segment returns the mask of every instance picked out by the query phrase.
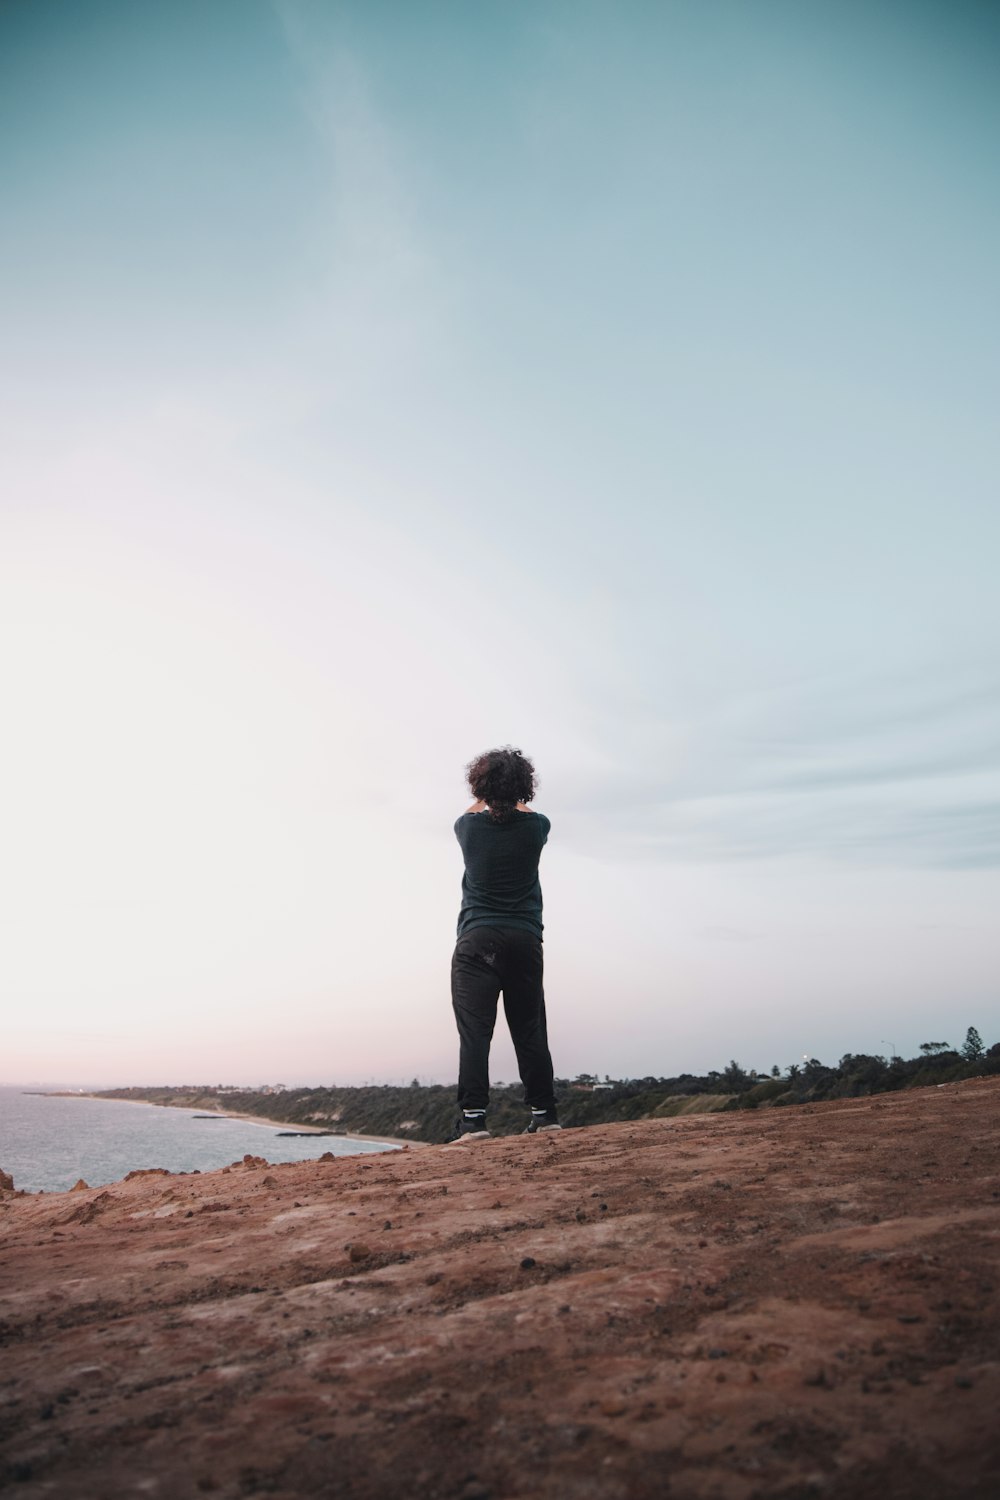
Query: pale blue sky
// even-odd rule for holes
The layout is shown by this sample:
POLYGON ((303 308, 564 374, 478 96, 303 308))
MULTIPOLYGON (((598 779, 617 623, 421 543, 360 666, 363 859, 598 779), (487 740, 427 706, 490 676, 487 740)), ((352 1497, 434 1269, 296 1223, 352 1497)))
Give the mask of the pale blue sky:
MULTIPOLYGON (((461 867, 450 824, 463 803, 462 764, 487 745, 513 741, 537 758, 554 835, 545 855, 548 991, 557 1072, 663 1073, 824 1057, 1000 1030, 996 917, 1000 855, 998 503, 1000 20, 989 4, 509 3, 10 0, 0 11, 0 297, 3 452, 0 666, 7 720, 0 765, 9 803, 0 869, 6 931, 0 985, 18 1017, 2 1077, 100 1080, 450 1078, 456 1069, 446 979, 461 867)), ((498 1045, 496 1077, 514 1076, 508 1048, 498 1045)))

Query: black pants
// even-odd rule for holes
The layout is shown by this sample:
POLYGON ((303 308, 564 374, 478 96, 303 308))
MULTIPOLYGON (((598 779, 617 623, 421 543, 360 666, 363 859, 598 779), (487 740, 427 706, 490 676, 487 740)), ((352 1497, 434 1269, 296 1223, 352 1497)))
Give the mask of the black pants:
POLYGON ((453 955, 451 974, 452 999, 460 1040, 458 1103, 465 1110, 487 1109, 489 1096, 488 1057, 496 1019, 499 994, 503 992, 504 1008, 528 1105, 541 1110, 555 1108, 553 1068, 548 1045, 543 988, 543 947, 541 938, 528 931, 512 928, 479 926, 459 938, 453 955))

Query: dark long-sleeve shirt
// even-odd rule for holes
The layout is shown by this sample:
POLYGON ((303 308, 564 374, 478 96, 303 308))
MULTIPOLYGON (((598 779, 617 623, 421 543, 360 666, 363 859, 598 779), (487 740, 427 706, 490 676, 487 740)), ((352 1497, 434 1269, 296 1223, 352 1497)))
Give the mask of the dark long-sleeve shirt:
POLYGON ((539 859, 550 830, 549 818, 537 813, 515 812, 510 822, 498 823, 485 813, 464 813, 453 826, 464 856, 465 868, 462 885, 462 900, 458 921, 458 936, 477 926, 499 926, 525 929, 542 936, 542 895, 538 873, 539 859))

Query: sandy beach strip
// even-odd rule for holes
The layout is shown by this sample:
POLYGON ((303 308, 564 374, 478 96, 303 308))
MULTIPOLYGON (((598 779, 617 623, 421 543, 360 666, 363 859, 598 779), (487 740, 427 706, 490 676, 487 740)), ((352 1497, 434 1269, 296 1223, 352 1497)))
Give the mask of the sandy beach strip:
POLYGON ((144 1103, 159 1107, 189 1110, 193 1116, 233 1119, 299 1135, 315 1135, 331 1137, 341 1140, 354 1140, 396 1146, 429 1147, 431 1143, 404 1137, 390 1137, 350 1131, 343 1132, 315 1124, 311 1125, 179 1102, 175 1103, 140 1099, 120 1099, 94 1093, 75 1093, 71 1091, 48 1091, 51 1097, 69 1097, 103 1099, 107 1102, 144 1103))
POLYGON ((221 1118, 228 1118, 289 1131, 295 1134, 314 1134, 336 1138, 342 1140, 348 1139, 396 1146, 407 1145, 418 1147, 428 1146, 432 1143, 401 1137, 391 1137, 367 1134, 354 1131, 340 1131, 317 1125, 309 1125, 226 1111, 200 1110, 201 1114, 217 1114, 221 1118))

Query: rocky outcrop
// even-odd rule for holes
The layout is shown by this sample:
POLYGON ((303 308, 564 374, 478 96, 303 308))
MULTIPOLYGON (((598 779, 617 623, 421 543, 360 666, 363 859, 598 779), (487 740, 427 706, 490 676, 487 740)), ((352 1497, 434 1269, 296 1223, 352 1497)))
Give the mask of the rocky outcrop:
POLYGON ((12 1176, 0 1169, 0 1192, 14 1192, 14 1181, 12 1176))
POLYGON ((989 1080, 780 1112, 698 1116, 269 1167, 254 1158, 210 1174, 136 1176, 98 1192, 7 1196, 0 1201, 1 1475, 24 1497, 91 1500, 94 1495, 331 1497, 335 1500, 459 1500, 769 1500, 773 1496, 849 1500, 993 1500, 1000 1475, 998 1253, 1000 1238, 1000 1081, 989 1080))

